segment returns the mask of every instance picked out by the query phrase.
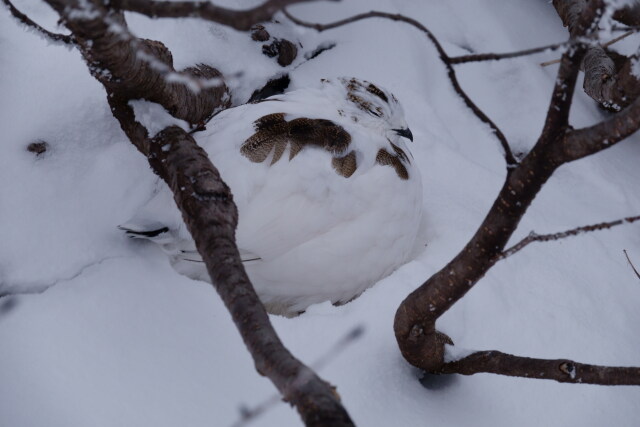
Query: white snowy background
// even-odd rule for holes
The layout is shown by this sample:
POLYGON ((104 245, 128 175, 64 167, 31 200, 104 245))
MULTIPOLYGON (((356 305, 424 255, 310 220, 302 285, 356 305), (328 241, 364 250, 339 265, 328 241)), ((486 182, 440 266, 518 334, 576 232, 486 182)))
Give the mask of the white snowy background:
MULTIPOLYGON (((211 285, 177 275, 157 248, 127 239, 115 228, 146 201, 155 179, 145 160, 127 140, 109 111, 101 85, 91 77, 78 52, 51 44, 14 22, 4 7, 0 10, 0 292, 19 292, 19 296, 0 299, 0 425, 10 427, 43 426, 229 426, 240 419, 240 407, 253 407, 276 393, 270 381, 258 375, 230 318, 211 285), (46 140, 51 148, 40 158, 24 150, 28 142, 46 140)), ((573 385, 484 374, 420 383, 421 373, 402 360, 392 330, 394 312, 403 298, 453 257, 477 229, 503 182, 505 169, 499 143, 456 96, 435 50, 423 34, 408 25, 375 19, 322 33, 294 27, 281 16, 282 25, 271 26, 272 32, 301 42, 306 52, 325 42, 337 45, 307 63, 301 57, 288 69, 297 88, 325 76, 359 76, 391 89, 403 103, 415 140, 411 147, 422 172, 428 230, 423 253, 346 306, 317 305, 296 319, 271 318, 287 348, 309 365, 331 351, 331 359, 318 373, 336 386, 355 423, 364 426, 636 426, 640 421, 640 388, 573 385), (336 353, 329 348, 358 324, 364 327, 364 335, 336 353)), ((640 282, 623 257, 623 248, 640 265, 640 226, 628 225, 560 241, 534 244, 496 266, 437 323, 463 349, 494 349, 530 357, 568 358, 587 363, 620 366, 640 366, 640 282)), ((373 9, 409 15, 432 29, 450 55, 518 50, 566 40, 567 34, 549 1, 544 0, 352 0, 339 3, 320 2, 289 8, 294 15, 323 23, 373 9)), ((534 230, 540 234, 640 214, 639 134, 604 152, 560 168, 541 191, 521 223, 512 243, 534 230)), ((559 57, 557 52, 509 60, 456 66, 462 86, 506 134, 516 152, 528 150, 536 141, 543 123, 557 66, 542 68, 538 63, 559 57)), ((237 103, 281 69, 248 35, 223 26, 193 19, 151 20, 131 13, 127 19, 135 35, 163 41, 172 52, 177 69, 204 61, 228 74, 243 73, 230 82, 237 103)), ((575 127, 592 124, 607 117, 578 89, 570 119, 575 127)), ((287 404, 278 403, 251 424, 258 426, 300 426, 299 416, 287 404)), ((57 32, 56 16, 42 1, 24 0, 15 3, 34 20, 57 32)), ((226 0, 227 5, 245 8, 258 2, 226 0)), ((638 46, 638 35, 619 46, 638 46)))

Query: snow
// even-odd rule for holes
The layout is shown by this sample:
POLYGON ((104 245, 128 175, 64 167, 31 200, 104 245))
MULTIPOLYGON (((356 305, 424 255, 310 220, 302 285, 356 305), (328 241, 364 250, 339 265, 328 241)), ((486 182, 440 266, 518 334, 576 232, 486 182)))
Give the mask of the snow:
MULTIPOLYGON (((159 249, 128 240, 115 228, 146 202, 156 180, 144 159, 126 139, 109 110, 103 89, 89 74, 78 53, 46 43, 16 23, 3 8, 0 17, 0 127, 3 131, 0 169, 0 292, 21 292, 25 295, 0 299, 0 425, 13 426, 193 426, 229 426, 240 419, 240 407, 252 408, 274 395, 272 383, 258 375, 226 310, 210 285, 177 275, 159 249), (49 142, 49 151, 37 157, 24 148, 36 139, 49 142)), ((436 51, 423 34, 407 25, 375 19, 318 34, 310 29, 290 28, 282 16, 277 30, 299 39, 303 53, 330 42, 337 45, 308 62, 301 55, 290 68, 294 87, 304 87, 322 77, 353 75, 386 86, 402 101, 415 141, 411 147, 423 177, 425 214, 428 225, 424 251, 353 302, 340 307, 320 303, 296 319, 271 318, 287 348, 309 365, 321 359, 355 327, 363 326, 363 335, 332 354, 318 373, 336 387, 357 425, 514 426, 637 425, 639 388, 559 384, 555 382, 481 374, 469 377, 425 378, 401 358, 392 332, 393 316, 401 300, 454 256, 475 232, 502 184, 506 168, 499 143, 453 91, 436 51)), ((438 321, 438 328, 453 338, 457 355, 473 349, 618 366, 639 366, 640 284, 623 255, 624 248, 637 267, 640 263, 640 234, 636 223, 555 242, 535 243, 497 265, 438 321)), ((478 2, 355 0, 341 3, 312 3, 289 8, 301 19, 326 22, 373 9, 405 14, 422 22, 438 36, 448 54, 512 51, 562 41, 568 35, 547 1, 478 2)), ((516 242, 533 230, 541 234, 639 214, 639 134, 596 155, 561 167, 538 194, 510 243, 516 242)), ((462 87, 503 131, 517 152, 529 150, 541 130, 558 66, 539 67, 539 63, 560 56, 555 52, 514 59, 456 66, 462 87)), ((241 103, 270 77, 283 71, 246 33, 193 19, 155 21, 130 14, 127 19, 135 35, 161 40, 171 49, 177 69, 204 61, 232 76, 233 102, 241 103)), ((575 127, 593 124, 608 117, 579 89, 570 115, 575 127)), ((279 403, 251 423, 257 426, 300 426, 298 415, 287 405, 279 403)), ((19 1, 16 5, 50 30, 57 31, 55 14, 42 2, 19 1)), ((637 34, 623 42, 637 48, 637 34)), ((142 114, 156 115, 149 107, 142 114)))

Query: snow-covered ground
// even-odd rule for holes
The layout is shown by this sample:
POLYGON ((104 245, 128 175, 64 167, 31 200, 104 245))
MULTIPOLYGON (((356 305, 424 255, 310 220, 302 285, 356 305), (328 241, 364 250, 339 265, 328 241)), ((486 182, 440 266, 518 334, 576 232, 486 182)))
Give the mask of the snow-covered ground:
MULTIPOLYGON (((176 274, 159 249, 127 240, 116 228, 146 200, 155 180, 144 159, 129 143, 110 114, 102 88, 89 74, 78 53, 50 44, 16 24, 3 7, 0 13, 0 128, 0 292, 23 292, 20 296, 0 299, 0 426, 229 426, 240 418, 240 407, 254 407, 275 393, 273 385, 257 373, 226 310, 211 286, 176 274), (40 159, 25 150, 28 142, 45 139, 51 147, 40 159)), ((308 63, 297 59, 290 71, 296 88, 326 76, 358 76, 391 89, 403 103, 415 140, 412 149, 422 172, 428 230, 423 253, 351 303, 341 307, 320 303, 296 319, 271 318, 288 349, 311 366, 351 329, 363 325, 364 335, 338 352, 318 372, 336 386, 356 424, 364 426, 568 426, 638 426, 640 388, 577 385, 485 375, 419 382, 421 374, 402 359, 393 336, 392 319, 401 300, 458 252, 479 225, 501 186, 506 171, 499 144, 455 94, 433 47, 415 28, 389 21, 369 20, 323 33, 293 27, 284 22, 272 30, 302 42, 305 51, 330 41, 337 45, 308 63)), ((533 245, 499 264, 437 323, 463 349, 495 349, 524 356, 573 359, 582 362, 621 366, 640 366, 640 283, 628 265, 622 249, 640 266, 640 234, 635 224, 560 241, 533 245)), ((537 0, 454 2, 443 0, 353 0, 297 6, 289 10, 301 18, 326 22, 373 9, 410 15, 434 31, 450 54, 510 51, 566 40, 567 34, 549 1, 537 0)), ((531 232, 552 232, 640 213, 639 134, 604 152, 560 168, 534 201, 512 242, 531 232)), ((538 63, 559 57, 557 52, 516 59, 457 66, 462 86, 503 130, 517 152, 531 148, 541 130, 556 70, 538 63)), ((244 72, 230 82, 238 103, 280 69, 245 33, 198 20, 152 20, 130 14, 129 23, 136 35, 163 40, 172 51, 177 68, 204 61, 229 74, 244 72)), ((583 127, 605 117, 579 89, 572 110, 572 124, 583 127)), ((300 425, 296 412, 280 402, 253 423, 266 426, 300 425)), ((34 19, 55 30, 56 17, 43 2, 24 0, 16 4, 34 19)), ((234 2, 245 8, 256 1, 234 2)), ((626 43, 638 45, 638 35, 626 43)))

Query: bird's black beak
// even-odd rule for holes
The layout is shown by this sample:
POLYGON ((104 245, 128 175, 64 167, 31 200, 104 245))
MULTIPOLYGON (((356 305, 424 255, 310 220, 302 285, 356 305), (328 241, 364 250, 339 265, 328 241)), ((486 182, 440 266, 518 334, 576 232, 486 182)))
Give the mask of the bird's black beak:
POLYGON ((408 128, 404 128, 406 129, 393 129, 398 135, 406 138, 413 142, 413 136, 411 130, 408 128))

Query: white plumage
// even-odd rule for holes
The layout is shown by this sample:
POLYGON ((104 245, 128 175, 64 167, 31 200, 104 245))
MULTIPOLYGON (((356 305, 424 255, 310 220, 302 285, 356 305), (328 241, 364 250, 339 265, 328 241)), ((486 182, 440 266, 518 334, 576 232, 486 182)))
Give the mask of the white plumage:
MULTIPOLYGON (((421 176, 404 141, 411 136, 403 116, 402 107, 392 94, 365 81, 341 78, 321 81, 318 87, 299 89, 258 102, 225 110, 211 120, 207 130, 195 135, 232 190, 239 212, 239 221, 236 238, 247 271, 258 294, 269 311, 276 314, 295 315, 312 304, 328 300, 338 304, 347 302, 407 261, 412 251, 421 220, 422 208, 421 176)), ((152 199, 128 222, 120 227, 133 237, 148 238, 161 246, 170 257, 173 267, 179 272, 195 279, 210 280, 168 189, 163 185, 152 199)))

